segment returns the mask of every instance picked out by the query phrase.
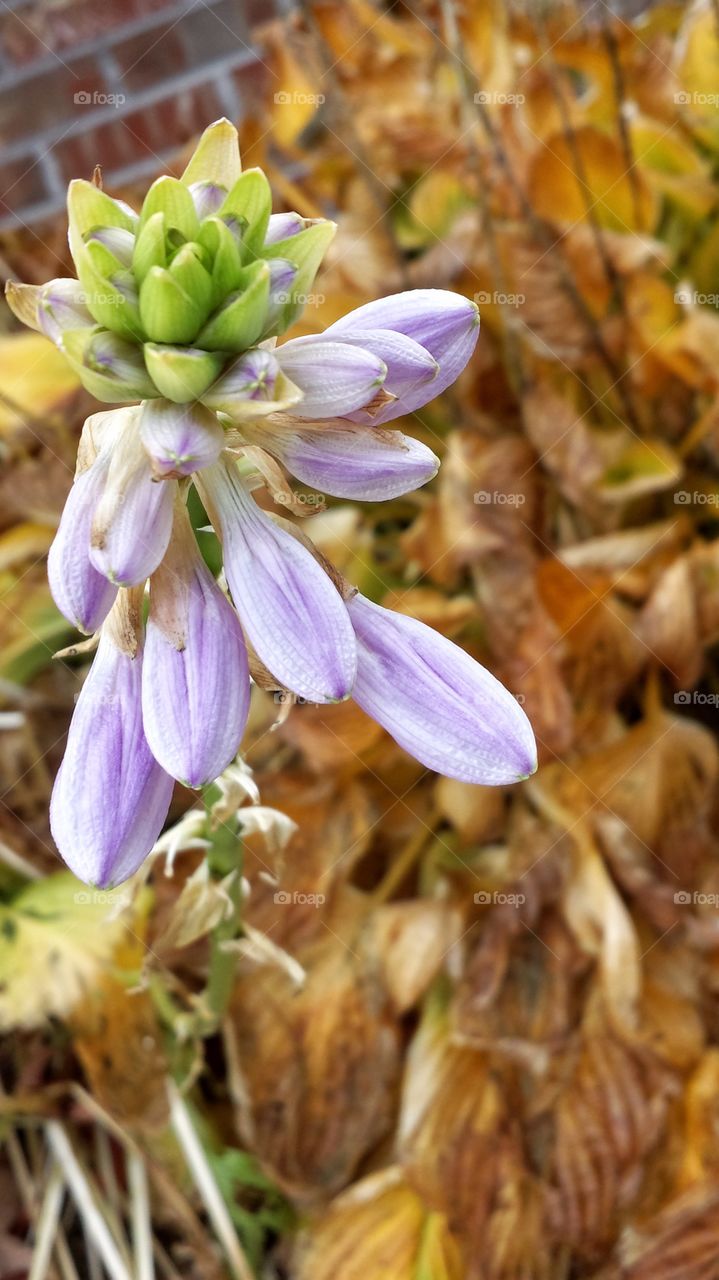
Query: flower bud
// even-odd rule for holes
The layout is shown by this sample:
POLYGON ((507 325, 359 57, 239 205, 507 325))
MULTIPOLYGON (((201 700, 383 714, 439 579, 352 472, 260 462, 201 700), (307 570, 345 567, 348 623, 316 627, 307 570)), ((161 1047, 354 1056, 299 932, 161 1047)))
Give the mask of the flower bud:
POLYGON ((173 502, 176 485, 174 481, 164 483, 153 481, 147 456, 141 442, 138 428, 139 408, 126 409, 127 423, 113 448, 104 491, 95 511, 91 533, 91 561, 111 582, 125 587, 143 583, 156 568, 164 556, 171 535, 173 502))
POLYGON ((161 396, 180 404, 199 399, 203 394, 217 379, 225 362, 225 354, 221 352, 208 352, 199 348, 145 343, 143 349, 145 365, 156 390, 161 396))
POLYGON ((516 699, 485 669, 449 640, 421 622, 378 606, 357 593, 347 600, 347 608, 354 626, 358 647, 358 670, 352 696, 362 709, 386 729, 400 746, 430 769, 465 782, 489 785, 509 784, 524 779, 536 770, 536 747, 530 723, 516 699))
POLYGON ((143 667, 142 699, 145 730, 152 752, 167 772, 190 787, 199 787, 214 780, 227 767, 239 749, 249 709, 250 685, 247 653, 239 620, 201 558, 183 502, 176 500, 173 536, 165 558, 150 580, 150 602, 143 667))
POLYGON ((54 785, 50 810, 52 836, 65 862, 81 880, 104 888, 119 884, 133 874, 150 851, 164 824, 173 790, 173 780, 156 761, 149 748, 143 728, 141 696, 142 669, 136 601, 131 609, 123 592, 104 626, 97 653, 79 696, 70 727, 65 755, 54 785))
POLYGON ((140 437, 151 462, 153 474, 157 478, 185 476, 216 461, 224 445, 224 432, 215 414, 201 404, 191 403, 180 405, 164 399, 154 399, 143 402, 140 417, 140 437))
POLYGON ((51 591, 56 604, 65 617, 81 631, 90 634, 101 625, 113 604, 118 589, 106 577, 95 568, 90 559, 90 533, 95 510, 103 491, 107 476, 109 457, 104 455, 97 458, 90 468, 76 477, 65 504, 59 527, 48 554, 48 575, 51 591))

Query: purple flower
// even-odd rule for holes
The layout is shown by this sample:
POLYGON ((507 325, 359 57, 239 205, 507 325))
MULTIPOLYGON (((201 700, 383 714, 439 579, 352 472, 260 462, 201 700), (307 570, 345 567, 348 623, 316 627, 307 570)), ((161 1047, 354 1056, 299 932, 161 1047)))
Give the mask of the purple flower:
POLYGON ((100 626, 109 612, 117 593, 117 587, 95 568, 90 559, 90 534, 94 513, 106 482, 109 460, 108 456, 100 456, 88 469, 77 476, 67 499, 58 530, 48 554, 48 578, 55 603, 66 618, 80 630, 90 634, 100 626))
POLYGON ((138 429, 138 410, 127 409, 125 427, 113 447, 103 493, 95 509, 91 533, 90 557, 92 564, 114 584, 128 587, 142 583, 157 567, 163 557, 169 541, 172 527, 173 498, 176 487, 176 481, 154 481, 138 429))
POLYGON ((142 702, 145 733, 154 756, 168 773, 192 788, 212 781, 229 765, 239 748, 249 709, 250 681, 245 643, 238 618, 201 558, 183 502, 177 499, 172 541, 162 564, 152 576, 142 679, 142 702))
POLYGON ((388 499, 413 491, 433 478, 439 466, 439 460, 425 445, 397 431, 367 428, 346 423, 314 429, 299 423, 295 429, 284 430, 273 425, 251 429, 251 438, 282 461, 292 475, 323 493, 346 498, 375 501, 388 499))
POLYGON ((355 421, 378 425, 422 407, 453 383, 465 367, 475 348, 479 333, 479 316, 475 303, 458 294, 441 289, 423 289, 409 291, 364 304, 333 324, 321 336, 321 340, 349 343, 374 354, 386 363, 388 371, 383 389, 398 398, 380 409, 377 414, 369 415, 365 412, 344 413, 355 421))
POLYGON ((356 702, 391 734, 395 741, 428 768, 465 782, 489 785, 509 784, 527 778, 536 768, 536 748, 531 726, 520 705, 497 679, 446 638, 420 622, 374 604, 358 593, 346 602, 358 643, 358 671, 352 694, 356 702))
POLYGON ((137 615, 132 620, 127 594, 123 592, 104 627, 95 659, 79 696, 70 727, 65 755, 54 785, 50 813, 52 835, 65 862, 81 880, 103 887, 119 884, 135 872, 149 852, 165 822, 174 782, 156 761, 149 748, 143 728, 141 697, 142 661, 139 642, 137 615))
POLYGON ((139 421, 140 439, 150 459, 154 476, 159 479, 174 476, 185 476, 216 461, 224 445, 224 432, 216 416, 201 404, 178 404, 168 400, 153 399, 144 402, 139 421))
POLYGON ((323 703, 345 699, 351 691, 356 671, 356 649, 349 615, 337 588, 301 541, 270 518, 255 503, 236 470, 222 462, 200 473, 198 478, 204 503, 222 537, 226 574, 243 628, 261 661, 280 684, 311 701, 323 703))

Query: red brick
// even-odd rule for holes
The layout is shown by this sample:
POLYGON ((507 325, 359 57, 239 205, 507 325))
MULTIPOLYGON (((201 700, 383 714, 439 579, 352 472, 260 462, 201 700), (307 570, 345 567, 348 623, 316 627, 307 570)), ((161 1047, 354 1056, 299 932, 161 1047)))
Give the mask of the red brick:
POLYGON ((114 45, 111 50, 122 74, 122 88, 130 93, 156 85, 189 65, 184 44, 179 31, 181 23, 174 27, 162 26, 114 45))
POLYGON ((24 159, 0 166, 0 215, 4 215, 9 210, 14 211, 41 201, 48 195, 43 171, 41 165, 31 158, 24 159))
POLYGON ((179 96, 172 94, 162 101, 139 111, 118 110, 118 119, 92 128, 90 120, 88 131, 81 136, 59 142, 53 154, 60 166, 64 180, 90 174, 95 164, 101 164, 108 184, 112 179, 112 173, 148 157, 157 157, 158 173, 161 166, 159 155, 171 148, 179 148, 189 141, 222 112, 213 84, 209 82, 179 96))
POLYGON ((53 70, 5 90, 0 89, 0 138, 10 143, 53 127, 61 127, 66 120, 68 124, 76 115, 80 105, 75 101, 76 93, 104 92, 104 79, 92 59, 81 59, 71 67, 58 64, 53 70))
POLYGON ((44 0, 26 6, 18 13, 3 12, 0 18, 0 46, 10 61, 20 65, 45 58, 52 52, 63 53, 82 43, 88 43, 127 23, 145 17, 150 13, 172 7, 171 0, 97 0, 85 0, 59 5, 50 5, 44 0))

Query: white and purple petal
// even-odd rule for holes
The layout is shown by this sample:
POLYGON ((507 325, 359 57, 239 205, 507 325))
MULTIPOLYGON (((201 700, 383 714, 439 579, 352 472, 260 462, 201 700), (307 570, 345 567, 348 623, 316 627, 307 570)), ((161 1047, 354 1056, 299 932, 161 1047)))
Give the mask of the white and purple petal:
POLYGON ((48 554, 48 579, 55 603, 65 617, 80 630, 90 634, 100 626, 109 612, 117 593, 117 587, 95 568, 90 559, 90 535, 94 513, 103 491, 107 475, 108 461, 106 457, 98 457, 90 468, 76 477, 66 501, 58 529, 48 554))
POLYGON ((242 483, 236 471, 222 461, 197 475, 202 498, 223 541, 225 572, 245 634, 265 666, 282 685, 312 702, 332 702, 345 698, 352 689, 356 667, 356 649, 348 612, 336 587, 303 543, 277 524, 258 507, 242 483))
POLYGON ((200 403, 179 404, 172 401, 156 398, 144 402, 141 410, 139 428, 141 441, 151 461, 153 473, 156 477, 185 476, 216 461, 224 445, 224 432, 215 414, 200 403))
POLYGON ((295 235, 302 231, 306 224, 305 220, 298 214, 294 212, 271 214, 265 236, 265 244, 273 244, 295 235))
MULTIPOLYGON (((291 431, 270 429, 262 432, 262 446, 281 460, 289 472, 304 483, 324 494, 351 499, 375 501, 390 499, 417 489, 434 477, 440 461, 424 444, 398 432, 342 423, 339 427, 299 428, 291 431)), ((260 433, 255 437, 260 444, 260 433)))
POLYGON ((142 699, 145 731, 152 753, 167 772, 193 789, 213 781, 230 763, 239 749, 249 710, 250 680, 245 642, 237 615, 200 557, 184 506, 177 507, 172 541, 165 559, 151 579, 149 612, 143 662, 142 699))
POLYGON ((129 408, 127 424, 114 446, 103 494, 96 508, 92 524, 90 557, 94 566, 116 585, 128 587, 142 583, 155 570, 165 554, 171 533, 176 480, 160 481, 153 480, 147 455, 141 442, 137 422, 138 410, 129 408))
MULTIPOLYGON (((419 289, 404 292, 364 304, 336 322, 322 335, 325 340, 349 340, 373 330, 380 341, 383 330, 403 335, 421 345, 440 367, 435 380, 417 384, 413 389, 400 393, 398 401, 384 406, 373 420, 376 425, 421 407, 453 383, 465 367, 474 350, 479 332, 479 317, 476 303, 453 291, 437 289, 419 289)), ((395 390, 388 378, 386 389, 395 390)), ((381 346, 372 348, 381 353, 381 346)))
POLYGON ((387 364, 371 352, 341 341, 327 341, 322 337, 309 336, 290 340, 275 349, 274 354, 283 372, 303 393, 302 399, 292 412, 303 418, 324 418, 344 415, 370 403, 384 383, 387 373, 387 364))
POLYGON ((536 769, 536 747, 531 726, 521 706, 496 678, 451 641, 419 621, 374 604, 358 593, 346 602, 358 643, 358 670, 353 695, 359 706, 389 732, 398 744, 428 768, 465 782, 489 785, 510 784, 527 777, 536 769))
POLYGON ((120 651, 104 632, 95 659, 80 693, 70 727, 65 755, 54 785, 50 809, 50 821, 53 838, 65 862, 80 880, 103 887, 119 884, 134 873, 150 851, 165 822, 174 782, 155 760, 144 736, 141 702, 141 654, 132 657, 120 651))

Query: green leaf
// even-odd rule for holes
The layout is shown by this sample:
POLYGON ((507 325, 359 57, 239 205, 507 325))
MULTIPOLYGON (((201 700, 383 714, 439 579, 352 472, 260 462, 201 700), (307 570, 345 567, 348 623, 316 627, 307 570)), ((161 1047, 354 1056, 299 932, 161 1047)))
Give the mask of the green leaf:
POLYGON ((290 299, 283 309, 280 318, 272 327, 272 334, 281 333, 298 318, 305 304, 303 300, 310 291, 320 265, 337 229, 335 222, 322 219, 312 224, 296 235, 264 247, 263 256, 267 259, 283 258, 294 264, 299 270, 289 291, 290 299))
POLYGON ((237 129, 225 117, 208 126, 204 132, 182 176, 182 182, 187 186, 194 183, 205 181, 231 188, 241 174, 241 162, 237 129))
POLYGON ((263 247, 272 206, 271 188, 264 172, 257 167, 244 172, 233 186, 218 213, 219 218, 232 216, 240 219, 247 225, 242 238, 246 258, 251 261, 258 257, 263 247))
POLYGON ((152 266, 164 267, 167 265, 167 255, 165 243, 165 214, 159 210, 147 219, 136 238, 132 264, 133 270, 136 280, 140 285, 152 266))
POLYGON ((145 343, 144 348, 144 357, 147 370, 160 395, 177 403, 182 403, 199 399, 221 373, 227 353, 205 351, 198 348, 145 343))
POLYGON ((62 349, 87 390, 98 399, 107 403, 119 403, 154 397, 158 394, 145 368, 141 348, 135 344, 126 342, 115 334, 99 328, 64 331, 62 349))
POLYGON ((157 267, 151 267, 140 288, 140 315, 146 336, 152 341, 169 344, 191 342, 195 337, 204 317, 202 311, 167 270, 157 267))
POLYGON ((199 228, 199 223, 190 192, 184 184, 177 179, 164 175, 156 180, 150 188, 143 203, 140 221, 140 230, 155 213, 162 212, 165 216, 166 229, 176 228, 189 240, 195 239, 199 228))
POLYGON ((198 344, 210 350, 218 350, 240 352, 252 346, 263 332, 269 299, 269 265, 261 260, 244 269, 242 283, 246 287, 229 298, 223 307, 212 316, 197 338, 198 344))

